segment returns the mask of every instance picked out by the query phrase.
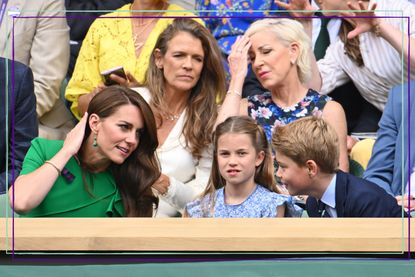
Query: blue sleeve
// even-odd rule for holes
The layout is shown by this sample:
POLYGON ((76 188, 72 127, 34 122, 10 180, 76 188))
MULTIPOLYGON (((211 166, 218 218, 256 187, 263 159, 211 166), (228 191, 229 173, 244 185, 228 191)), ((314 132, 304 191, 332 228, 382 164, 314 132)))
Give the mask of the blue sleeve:
POLYGON ((397 126, 397 123, 394 117, 394 109, 399 109, 402 107, 395 107, 395 97, 400 97, 401 87, 397 86, 391 91, 379 124, 379 129, 377 134, 377 138, 372 151, 372 155, 365 172, 364 173, 363 178, 378 185, 391 195, 393 195, 391 188, 393 178, 393 174, 395 155, 395 146, 400 126, 397 126))
MULTIPOLYGON (((8 102, 12 104, 8 107, 10 110, 9 114, 13 117, 8 121, 10 122, 8 138, 8 158, 9 162, 8 169, 8 186, 6 186, 6 172, 1 173, 0 180, 1 189, 7 189, 9 186, 19 174, 21 169, 24 158, 30 146, 31 140, 38 135, 38 124, 36 110, 36 98, 34 92, 33 74, 30 68, 16 63, 15 66, 16 73, 15 91, 8 102)), ((10 88, 8 91, 12 91, 10 88)))

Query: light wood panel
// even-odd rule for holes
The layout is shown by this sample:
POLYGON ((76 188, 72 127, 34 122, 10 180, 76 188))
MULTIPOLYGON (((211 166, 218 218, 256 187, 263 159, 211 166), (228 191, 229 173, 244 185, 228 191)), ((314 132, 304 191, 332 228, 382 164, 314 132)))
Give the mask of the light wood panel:
MULTIPOLYGON (((293 218, 259 219, 183 219, 176 218, 164 219, 118 218, 15 218, 14 229, 15 251, 21 250, 38 251, 95 251, 252 251, 295 252, 399 252, 406 251, 408 246, 408 219, 394 219, 384 218, 378 219, 361 218, 357 219, 347 218, 338 219, 324 218, 293 218)), ((6 250, 6 233, 8 233, 7 249, 11 251, 12 239, 12 219, 8 219, 6 231, 6 219, 0 218, 0 250, 6 250)), ((411 236, 411 250, 415 251, 415 239, 411 236)), ((412 218, 410 225, 414 226, 415 222, 412 218)))

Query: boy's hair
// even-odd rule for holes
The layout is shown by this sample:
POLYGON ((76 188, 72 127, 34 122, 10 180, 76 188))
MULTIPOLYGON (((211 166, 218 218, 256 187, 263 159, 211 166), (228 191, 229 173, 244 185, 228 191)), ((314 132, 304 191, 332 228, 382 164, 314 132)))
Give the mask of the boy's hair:
POLYGON ((327 173, 333 173, 337 170, 339 161, 339 153, 338 136, 334 129, 327 123, 323 119, 312 116, 309 116, 295 121, 285 126, 277 127, 274 132, 272 138, 272 147, 278 152, 290 158, 300 166, 304 166, 307 160, 314 160, 322 172, 327 173))
POLYGON ((208 196, 209 200, 203 202, 208 205, 201 206, 203 213, 207 214, 211 212, 214 206, 215 198, 215 190, 224 187, 226 182, 219 172, 218 161, 217 157, 218 141, 221 136, 225 134, 246 134, 251 138, 252 144, 255 149, 257 154, 261 151, 263 151, 265 156, 263 162, 256 168, 254 180, 257 184, 261 185, 271 191, 280 193, 275 182, 272 156, 270 147, 265 134, 261 126, 258 125, 255 120, 247 116, 234 116, 228 118, 223 122, 217 126, 215 131, 213 134, 213 161, 210 178, 207 186, 204 192, 202 193, 201 198, 208 196))

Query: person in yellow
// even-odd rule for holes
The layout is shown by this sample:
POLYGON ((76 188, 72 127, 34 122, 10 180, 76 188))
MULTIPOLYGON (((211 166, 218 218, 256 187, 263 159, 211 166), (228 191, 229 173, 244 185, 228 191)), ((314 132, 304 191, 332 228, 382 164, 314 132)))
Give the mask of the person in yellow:
MULTIPOLYGON (((113 12, 97 18, 90 28, 83 42, 72 77, 69 82, 65 94, 65 98, 72 102, 71 111, 78 119, 84 114, 92 97, 104 88, 101 72, 117 67, 122 66, 127 74, 126 83, 134 79, 141 85, 144 81, 150 57, 159 34, 178 16, 195 16, 194 14, 186 11, 181 6, 174 4, 169 4, 166 0, 150 1, 134 0, 133 4, 128 4, 113 12), (169 17, 160 19, 164 16, 169 17)), ((201 23, 200 19, 194 19, 201 23)))

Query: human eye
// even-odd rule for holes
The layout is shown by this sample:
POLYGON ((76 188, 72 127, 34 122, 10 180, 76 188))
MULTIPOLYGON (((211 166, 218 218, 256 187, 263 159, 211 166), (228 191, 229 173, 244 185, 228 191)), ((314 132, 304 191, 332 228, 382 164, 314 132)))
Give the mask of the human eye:
POLYGON ((245 151, 238 151, 238 155, 241 157, 245 156, 246 154, 247 156, 247 152, 245 151))
POLYGON ((268 54, 273 50, 270 48, 265 48, 264 49, 263 48, 261 52, 263 53, 261 54, 268 54))
POLYGON ((227 151, 219 151, 218 155, 219 153, 219 156, 224 157, 225 157, 229 156, 229 152, 227 151))

